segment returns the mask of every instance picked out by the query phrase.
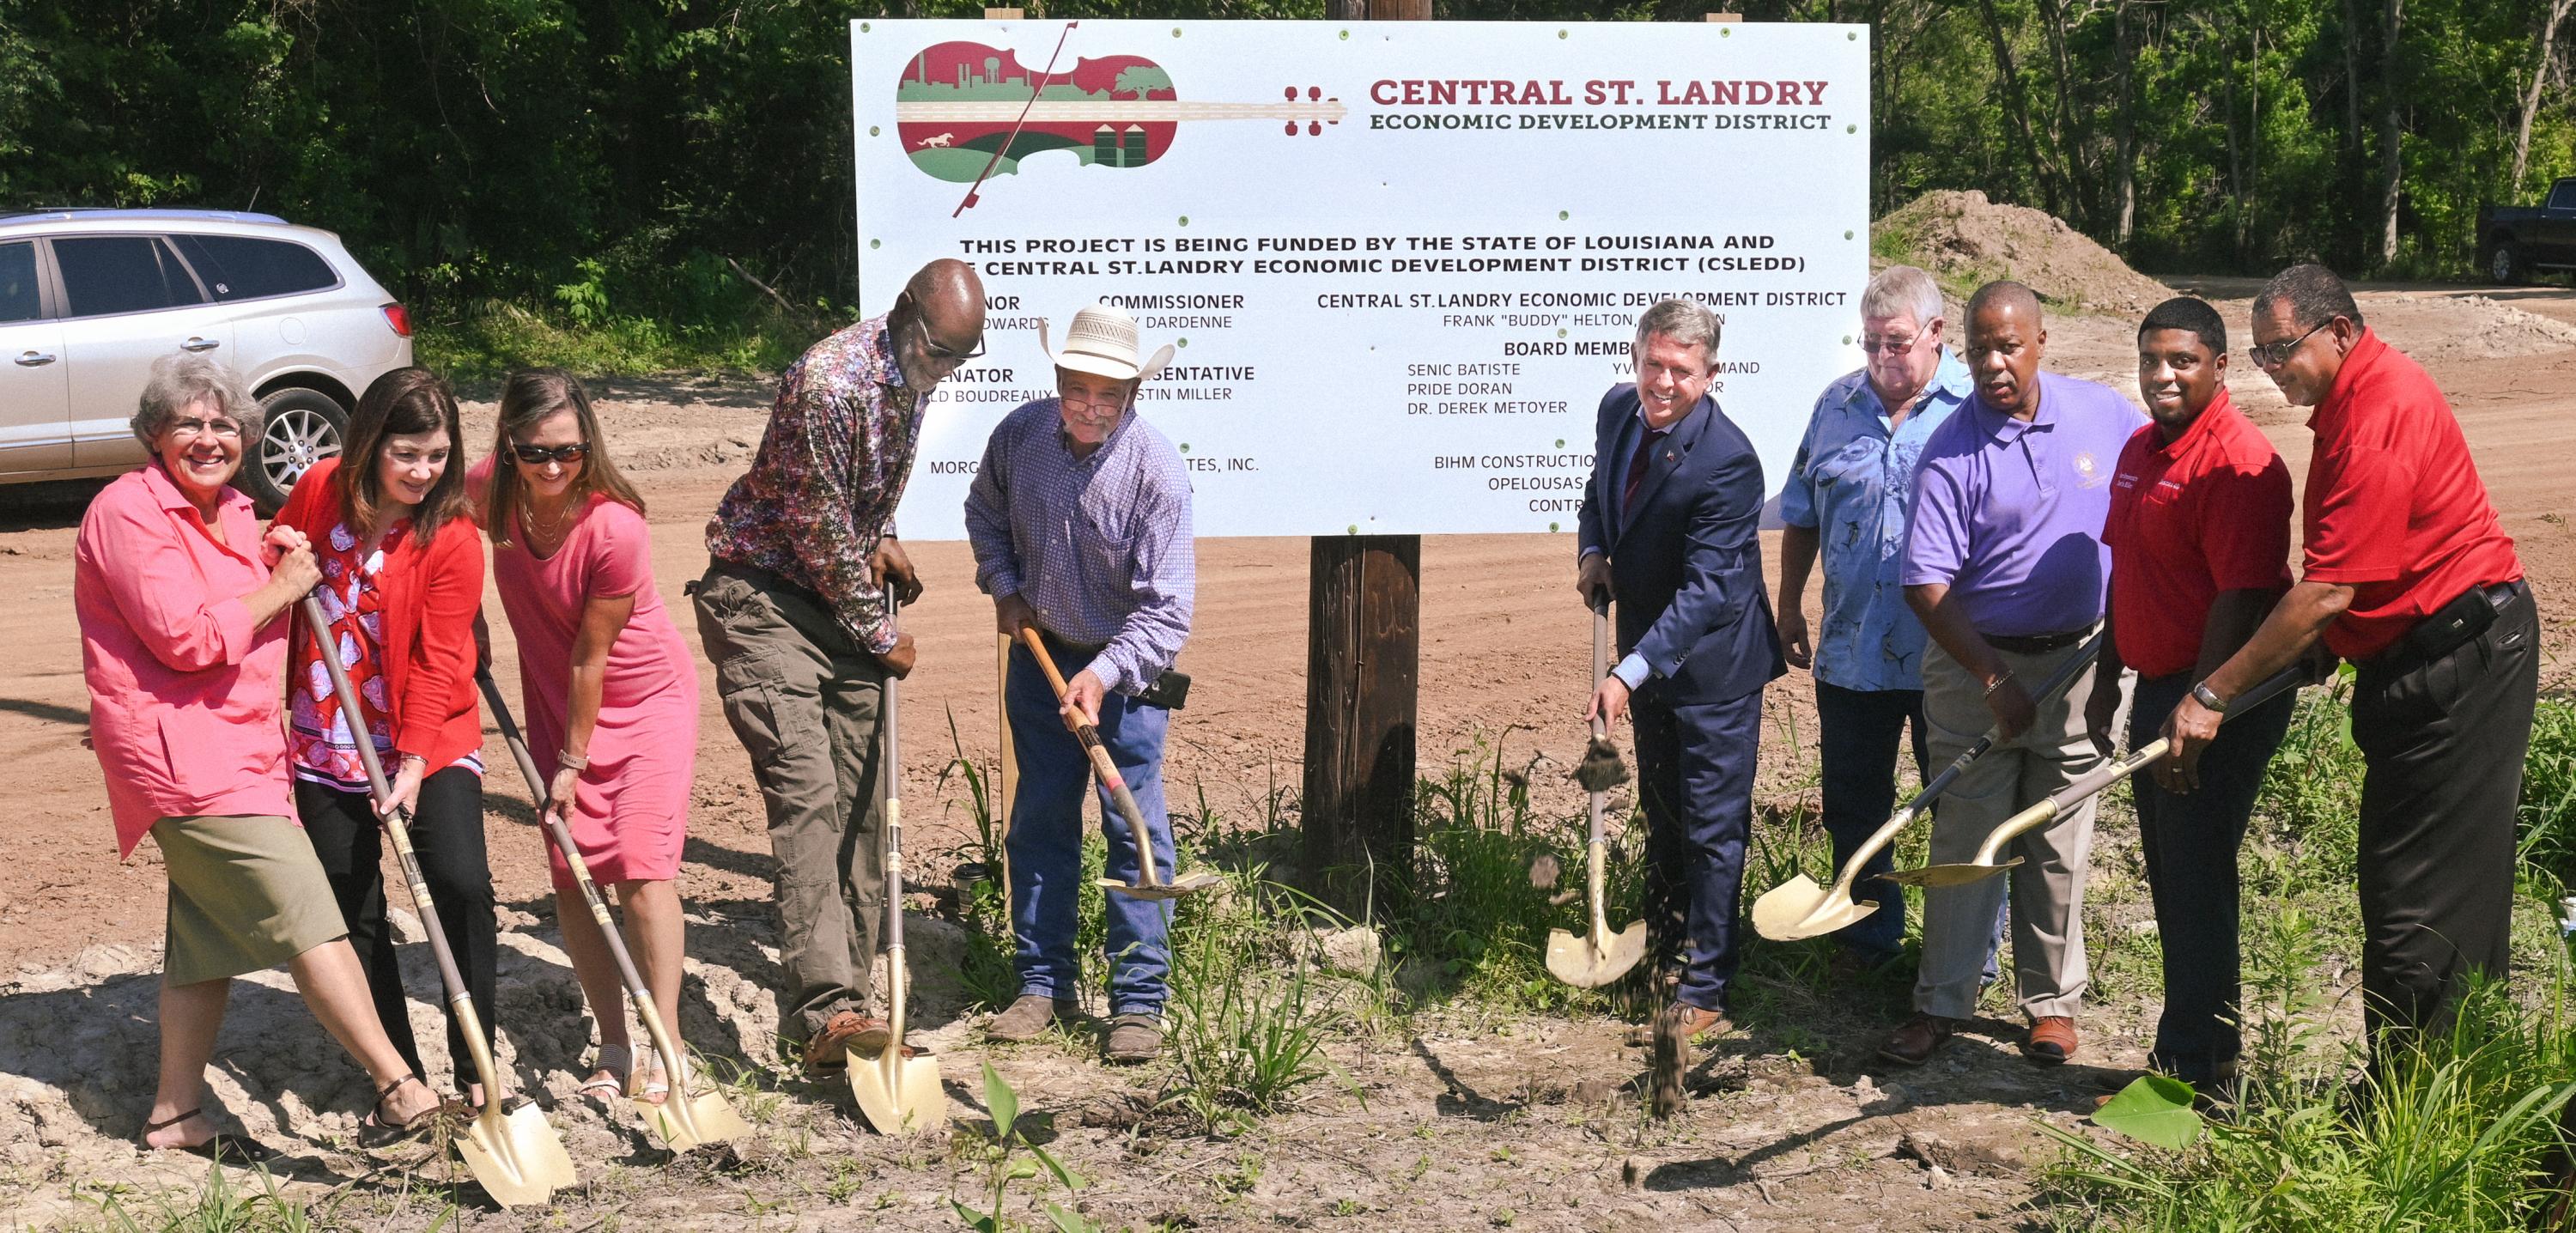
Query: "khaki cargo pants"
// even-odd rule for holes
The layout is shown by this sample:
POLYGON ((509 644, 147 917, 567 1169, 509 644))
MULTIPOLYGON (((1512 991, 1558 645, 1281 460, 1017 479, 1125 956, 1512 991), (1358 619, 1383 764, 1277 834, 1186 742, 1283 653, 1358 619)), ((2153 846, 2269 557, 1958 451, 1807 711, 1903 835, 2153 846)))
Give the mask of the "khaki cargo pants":
POLYGON ((771 845, 778 864, 774 895, 781 919, 783 983, 777 992, 781 1036, 802 1044, 840 1010, 869 1013, 871 971, 884 909, 883 815, 877 780, 881 764, 880 709, 886 673, 871 654, 849 636, 815 594, 765 571, 716 559, 693 589, 698 624, 728 722, 746 750, 763 796, 771 845))

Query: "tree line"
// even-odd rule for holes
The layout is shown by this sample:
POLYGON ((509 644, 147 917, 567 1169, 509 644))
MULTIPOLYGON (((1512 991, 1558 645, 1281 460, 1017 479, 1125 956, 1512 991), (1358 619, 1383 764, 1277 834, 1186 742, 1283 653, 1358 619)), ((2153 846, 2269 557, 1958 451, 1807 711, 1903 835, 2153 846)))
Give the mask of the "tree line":
MULTIPOLYGON (((431 305, 497 297, 575 314, 609 309, 693 318, 733 312, 770 289, 806 308, 856 299, 847 22, 875 16, 978 16, 980 4, 760 0, 0 0, 0 210, 55 205, 186 205, 265 210, 336 231, 401 295, 431 305)), ((2473 269, 2480 201, 2530 199, 2576 166, 2567 0, 1630 0, 1435 0, 1442 19, 1697 20, 1708 7, 1733 7, 1752 20, 1866 22, 1873 26, 1874 213, 1936 188, 1970 188, 2053 212, 2148 270, 2262 270, 2313 257, 2353 272, 2428 275, 2473 269)), ((1030 7, 1033 17, 1322 18, 1325 0, 1088 0, 1030 7)))

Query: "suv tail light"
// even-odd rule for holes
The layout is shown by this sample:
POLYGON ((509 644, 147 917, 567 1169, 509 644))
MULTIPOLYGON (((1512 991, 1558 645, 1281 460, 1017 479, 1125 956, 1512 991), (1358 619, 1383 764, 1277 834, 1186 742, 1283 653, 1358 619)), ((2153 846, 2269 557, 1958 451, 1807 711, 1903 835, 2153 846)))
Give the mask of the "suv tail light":
POLYGON ((405 338, 412 338, 412 329, 407 310, 405 306, 398 302, 382 305, 381 310, 389 325, 398 336, 405 338))

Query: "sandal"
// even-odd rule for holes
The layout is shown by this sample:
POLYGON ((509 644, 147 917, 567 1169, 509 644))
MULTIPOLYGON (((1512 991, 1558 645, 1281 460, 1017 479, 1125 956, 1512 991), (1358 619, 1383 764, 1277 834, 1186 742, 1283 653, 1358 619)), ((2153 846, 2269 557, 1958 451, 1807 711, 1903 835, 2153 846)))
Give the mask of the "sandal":
POLYGON ((614 1102, 620 1097, 628 1095, 632 1084, 633 1062, 629 1045, 603 1045, 599 1049, 592 1076, 577 1086, 576 1092, 606 1113, 615 1113, 614 1102), (612 1080, 598 1077, 602 1070, 618 1077, 612 1080))
POLYGON ((386 1101, 406 1083, 423 1083, 416 1074, 407 1074, 379 1090, 374 1109, 358 1126, 358 1141, 367 1149, 380 1151, 413 1139, 428 1131, 452 1106, 442 1101, 404 1121, 393 1122, 386 1119, 386 1101))
MULTIPOLYGON (((219 1131, 197 1144, 156 1147, 147 1142, 143 1145, 147 1151, 183 1152, 222 1164, 252 1166, 275 1160, 279 1153, 246 1136, 219 1131)), ((142 1133, 147 1136, 157 1131, 174 1127, 202 1116, 202 1108, 193 1108, 171 1118, 145 1123, 142 1133)))
POLYGON ((639 1073, 640 1081, 636 1086, 636 1099, 646 1104, 659 1105, 667 1101, 671 1088, 670 1079, 658 1057, 648 1057, 646 1065, 639 1073))

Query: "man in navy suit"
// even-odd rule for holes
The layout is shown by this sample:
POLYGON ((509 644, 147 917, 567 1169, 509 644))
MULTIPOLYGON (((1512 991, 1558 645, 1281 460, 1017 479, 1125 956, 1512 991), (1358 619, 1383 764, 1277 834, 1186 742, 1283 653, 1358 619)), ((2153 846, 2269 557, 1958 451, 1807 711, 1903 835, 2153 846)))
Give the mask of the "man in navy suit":
POLYGON ((1647 914, 1658 962, 1678 957, 1683 967, 1673 1012, 1685 1038, 1728 1029, 1725 995, 1738 965, 1737 920, 1765 683, 1785 673, 1761 566, 1758 521, 1766 490, 1759 460, 1749 440, 1707 394, 1716 370, 1720 327, 1712 313, 1696 302, 1670 298, 1643 313, 1631 352, 1637 382, 1613 387, 1597 411, 1595 461, 1579 520, 1578 589, 1590 605, 1615 597, 1621 661, 1596 688, 1586 714, 1610 722, 1631 715, 1648 829, 1647 914))

